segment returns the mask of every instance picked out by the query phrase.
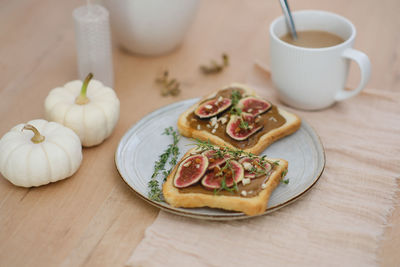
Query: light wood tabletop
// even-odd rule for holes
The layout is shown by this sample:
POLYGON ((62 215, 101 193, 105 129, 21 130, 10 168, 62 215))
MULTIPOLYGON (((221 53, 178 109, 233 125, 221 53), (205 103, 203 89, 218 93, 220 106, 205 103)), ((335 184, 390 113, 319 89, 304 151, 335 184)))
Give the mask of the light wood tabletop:
MULTIPOLYGON (((263 75, 254 66, 255 59, 268 65, 268 24, 282 13, 278 1, 205 0, 200 3, 198 12, 183 44, 171 53, 155 57, 145 57, 131 54, 121 49, 115 42, 113 48, 115 83, 115 90, 121 102, 120 119, 113 134, 102 145, 83 149, 83 161, 77 173, 70 178, 59 182, 36 188, 17 187, 0 177, 0 266, 123 266, 143 237, 145 229, 153 222, 159 211, 138 197, 121 179, 114 163, 114 153, 121 138, 127 130, 144 116, 158 108, 174 102, 207 94, 220 86, 234 82, 247 82, 250 75, 263 75), (182 92, 178 97, 161 97, 159 88, 153 80, 166 69, 181 82, 182 92), (198 71, 199 65, 219 57, 224 51, 230 56, 231 65, 219 75, 205 76, 198 71)), ((0 2, 0 136, 16 125, 37 118, 44 118, 44 100, 51 89, 77 78, 76 54, 72 13, 73 9, 84 4, 83 1, 20 0, 0 2)), ((357 28, 356 48, 369 55, 372 65, 372 75, 367 87, 393 91, 400 89, 400 2, 396 0, 337 0, 302 0, 290 2, 292 10, 309 9, 322 9, 340 14, 351 20, 357 28)), ((397 206, 388 221, 393 226, 386 228, 384 238, 380 246, 379 257, 383 266, 400 266, 400 212, 398 195, 396 200, 397 206)), ((348 86, 355 86, 359 79, 358 69, 352 65, 348 86)))

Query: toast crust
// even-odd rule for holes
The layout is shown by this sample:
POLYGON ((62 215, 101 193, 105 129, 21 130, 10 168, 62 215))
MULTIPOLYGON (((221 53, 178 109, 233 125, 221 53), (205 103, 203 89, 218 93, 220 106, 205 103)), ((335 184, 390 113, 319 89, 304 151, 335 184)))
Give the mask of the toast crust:
POLYGON ((190 149, 182 158, 178 164, 176 165, 167 178, 162 188, 164 197, 167 203, 174 207, 195 208, 204 207, 217 208, 227 210, 242 212, 250 216, 262 214, 267 208, 269 198, 273 190, 278 186, 288 167, 288 161, 281 159, 277 159, 267 158, 267 160, 279 163, 277 164, 271 172, 268 181, 264 184, 266 185, 257 195, 250 197, 223 195, 207 194, 195 192, 185 193, 180 192, 180 190, 173 185, 174 178, 177 170, 180 163, 194 151, 190 149))
MULTIPOLYGON (((299 129, 301 124, 300 118, 296 115, 278 107, 279 114, 284 117, 286 121, 283 125, 268 132, 261 136, 258 141, 254 146, 244 149, 244 151, 258 155, 274 142, 284 137, 293 133, 299 129)), ((216 135, 204 130, 199 130, 191 127, 188 119, 190 114, 197 108, 198 104, 205 100, 214 98, 216 94, 216 91, 200 100, 199 102, 192 106, 186 111, 179 116, 177 124, 180 134, 187 137, 203 140, 208 140, 212 143, 219 146, 226 146, 232 148, 236 148, 235 146, 216 135)), ((222 89, 233 87, 244 89, 246 95, 258 97, 254 90, 242 84, 234 83, 222 89)))

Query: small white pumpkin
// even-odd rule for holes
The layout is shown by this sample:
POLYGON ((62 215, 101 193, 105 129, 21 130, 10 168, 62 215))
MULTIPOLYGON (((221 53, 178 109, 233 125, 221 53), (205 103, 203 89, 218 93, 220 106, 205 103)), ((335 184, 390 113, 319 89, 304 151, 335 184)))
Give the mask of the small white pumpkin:
POLYGON ((96 80, 90 80, 94 76, 90 73, 86 78, 84 82, 78 80, 69 82, 62 87, 58 87, 50 91, 45 101, 45 111, 46 119, 50 121, 55 121, 74 130, 80 138, 82 145, 88 147, 98 145, 110 136, 118 120, 119 116, 120 103, 114 91, 110 88, 105 86, 100 82, 96 80))
POLYGON ((5 178, 15 185, 25 187, 39 186, 60 180, 68 177, 74 174, 80 166, 82 159, 82 147, 78 136, 70 129, 56 122, 49 122, 45 120, 39 119, 30 121, 26 124, 20 124, 14 127, 0 139, 0 172, 5 178))

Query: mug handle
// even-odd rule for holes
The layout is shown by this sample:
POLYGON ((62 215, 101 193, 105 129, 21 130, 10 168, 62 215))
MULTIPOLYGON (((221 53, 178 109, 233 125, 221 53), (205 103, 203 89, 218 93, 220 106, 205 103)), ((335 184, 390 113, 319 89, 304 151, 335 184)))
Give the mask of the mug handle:
POLYGON ((358 64, 360 69, 361 75, 361 80, 359 85, 356 89, 348 91, 343 89, 337 93, 336 97, 335 95, 335 100, 340 101, 354 96, 358 94, 365 86, 370 78, 371 68, 370 60, 366 54, 360 51, 350 48, 348 48, 343 52, 342 57, 353 60, 358 64))

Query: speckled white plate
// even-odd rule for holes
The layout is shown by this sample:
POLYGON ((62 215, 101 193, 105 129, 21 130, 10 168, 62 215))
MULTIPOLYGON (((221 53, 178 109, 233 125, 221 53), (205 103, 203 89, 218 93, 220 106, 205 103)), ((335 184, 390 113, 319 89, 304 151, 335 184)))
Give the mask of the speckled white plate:
MULTIPOLYGON (((161 135, 165 128, 172 126, 176 129, 177 119, 181 114, 200 99, 191 99, 178 102, 159 109, 147 115, 126 132, 122 138, 115 153, 115 163, 122 178, 133 190, 140 197, 151 204, 164 210, 179 215, 203 219, 218 220, 227 220, 242 219, 252 217, 241 213, 208 208, 197 208, 193 209, 181 208, 175 208, 164 202, 156 202, 148 199, 148 182, 153 172, 155 162, 172 141, 172 137, 161 135)), ((289 169, 286 177, 289 178, 289 184, 280 184, 270 197, 268 207, 264 214, 274 211, 298 199, 314 185, 322 174, 325 164, 325 153, 319 138, 313 129, 303 120, 301 127, 297 132, 274 143, 265 150, 261 155, 265 154, 269 157, 286 159, 289 163, 289 169)), ((187 144, 193 144, 193 140, 182 137, 179 143, 180 157, 193 146, 187 144)))

